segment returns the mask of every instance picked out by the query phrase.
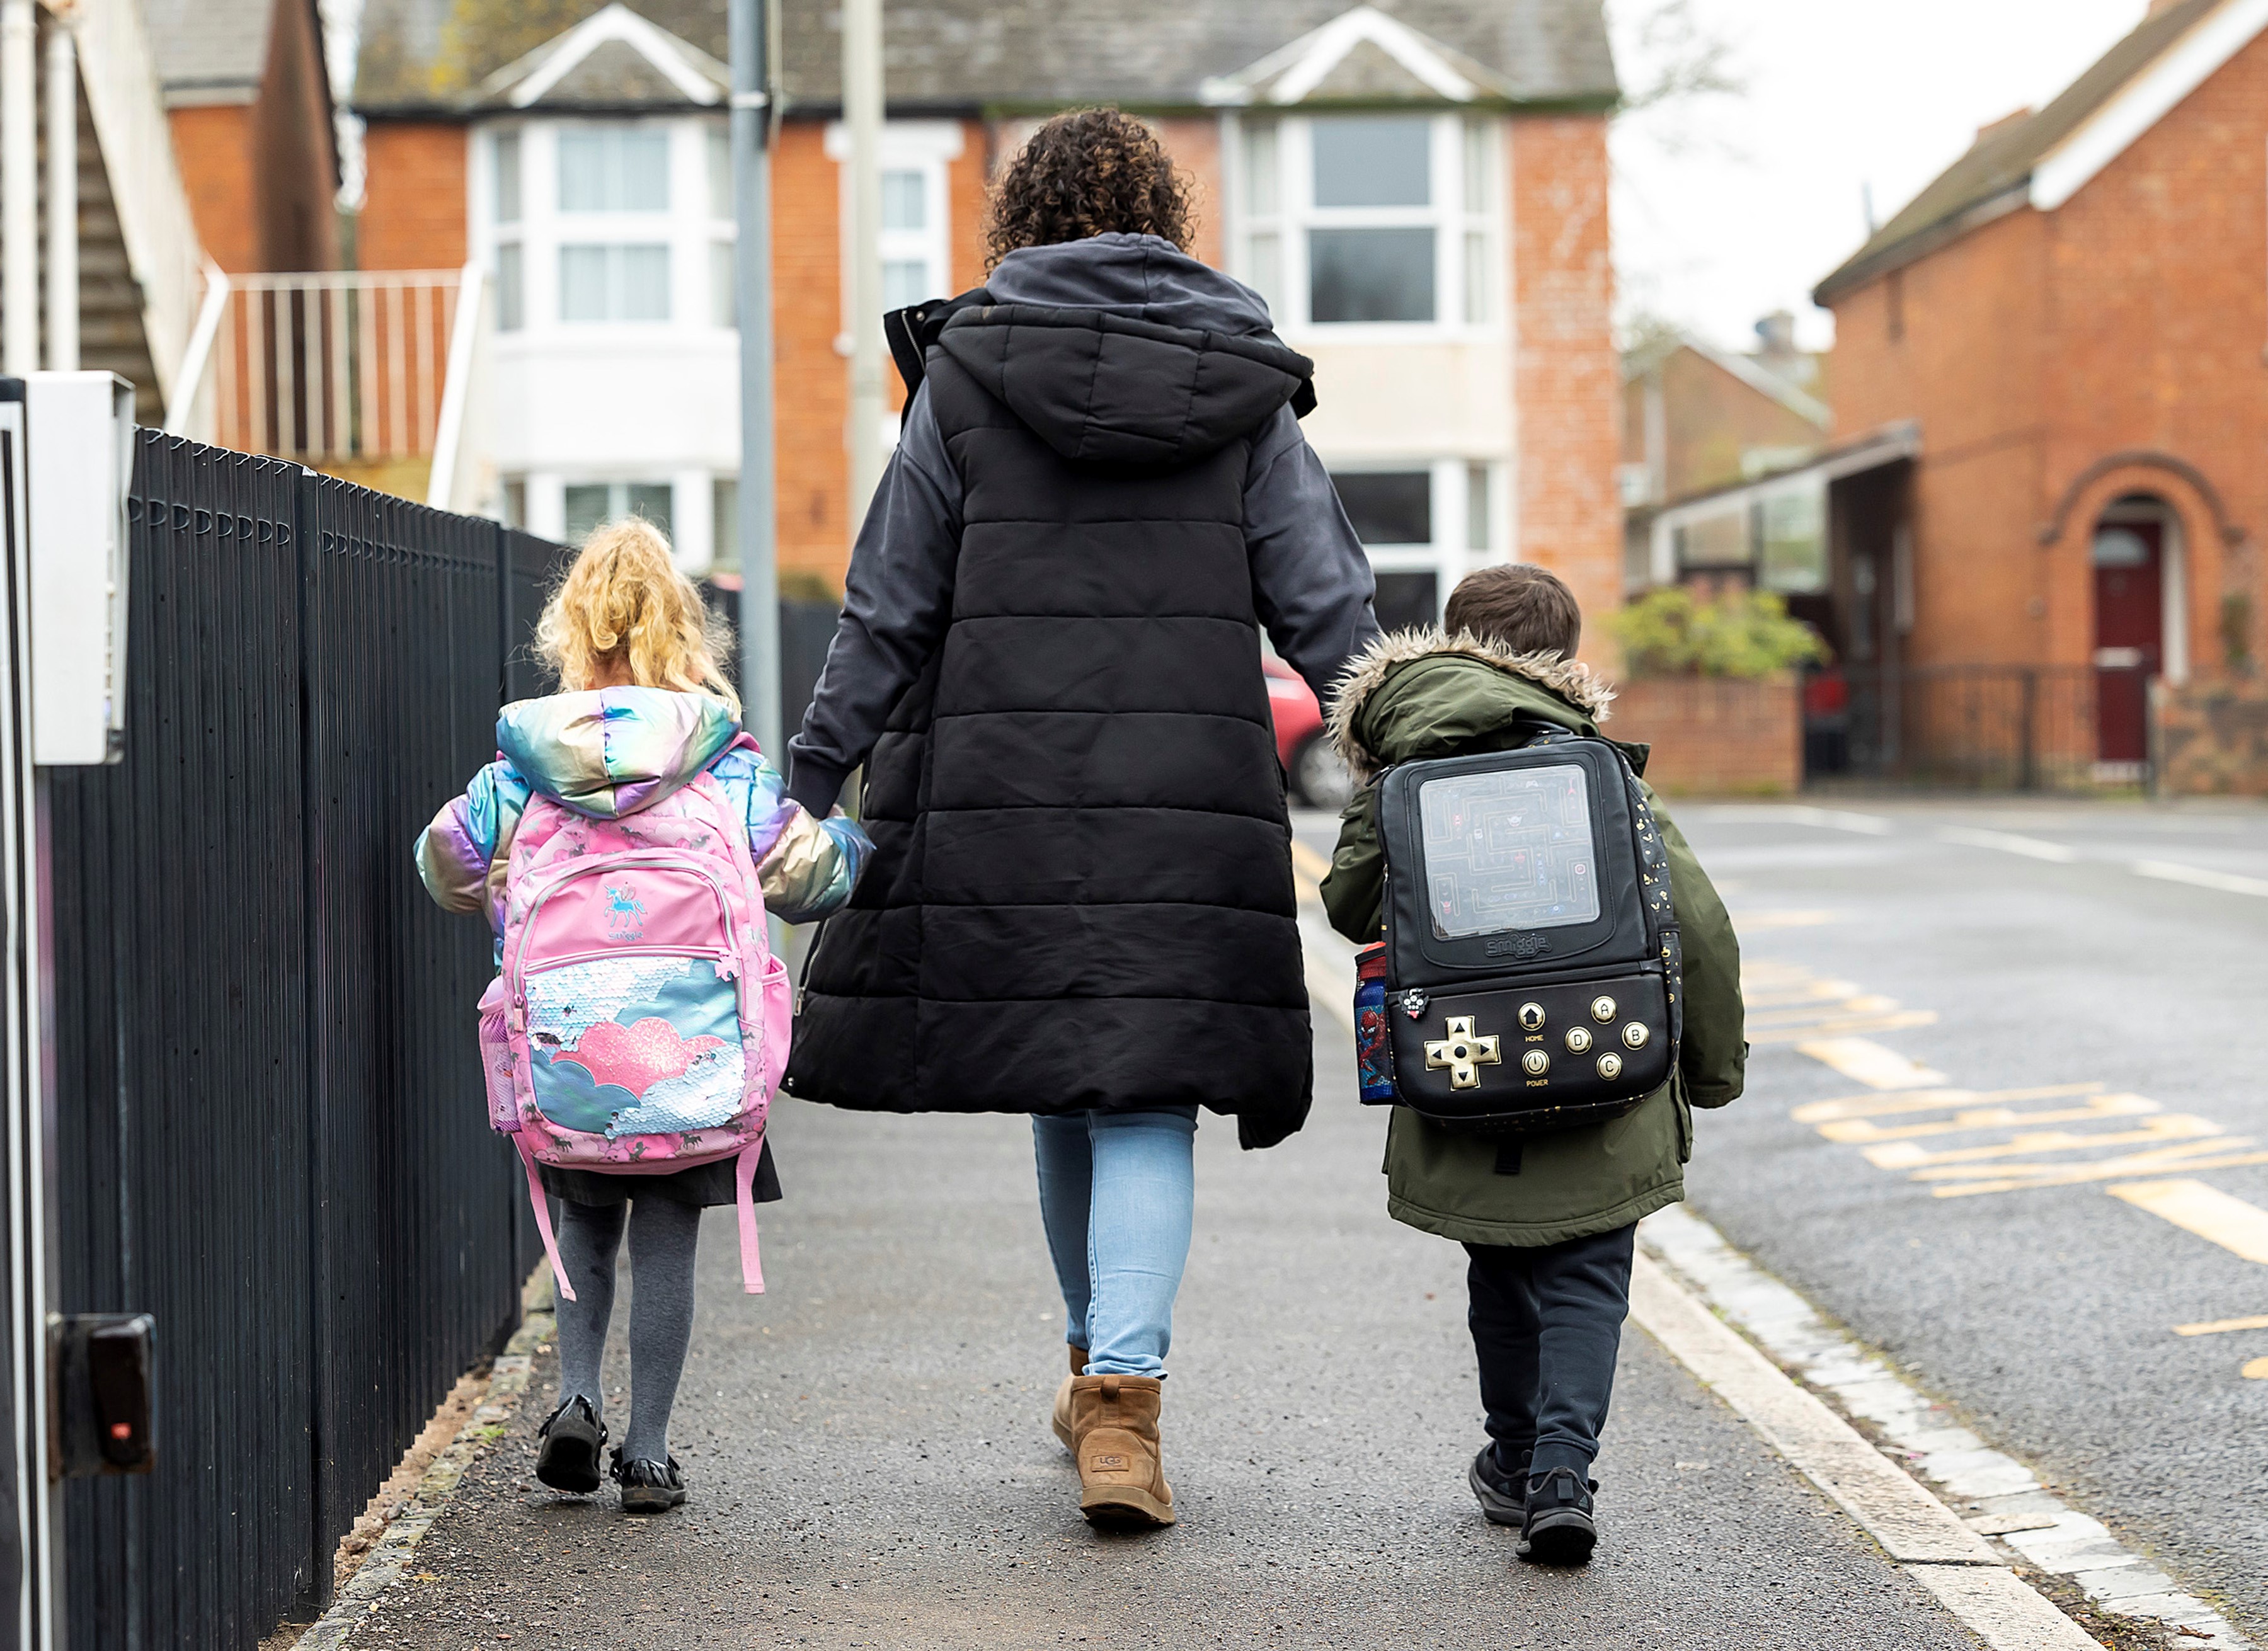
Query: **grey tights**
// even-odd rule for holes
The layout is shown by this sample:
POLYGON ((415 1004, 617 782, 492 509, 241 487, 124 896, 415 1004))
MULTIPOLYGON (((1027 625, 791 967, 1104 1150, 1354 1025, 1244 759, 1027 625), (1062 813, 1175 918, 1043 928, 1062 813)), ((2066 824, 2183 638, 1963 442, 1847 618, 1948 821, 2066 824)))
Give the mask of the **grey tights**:
POLYGON ((621 1443, 626 1459, 667 1461, 667 1424, 689 1342, 694 1314, 695 1260, 702 1210, 649 1193, 623 1205, 590 1205, 561 1200, 557 1239, 560 1256, 578 1299, 556 1301, 563 1403, 579 1394, 603 1417, 602 1357, 615 1294, 616 1256, 628 1216, 633 1295, 629 1336, 632 1377, 630 1426, 621 1443))

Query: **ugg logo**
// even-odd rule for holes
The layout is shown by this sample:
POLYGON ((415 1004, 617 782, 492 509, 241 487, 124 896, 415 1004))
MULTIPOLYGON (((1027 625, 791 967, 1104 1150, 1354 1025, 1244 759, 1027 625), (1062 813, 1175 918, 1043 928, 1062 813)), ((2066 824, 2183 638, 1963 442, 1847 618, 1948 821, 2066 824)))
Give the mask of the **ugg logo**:
POLYGON ((1524 960, 1543 954, 1550 950, 1550 941, 1547 936, 1533 933, 1520 933, 1491 939, 1486 944, 1486 954, 1492 957, 1507 955, 1524 960))
POLYGON ((1110 1454, 1100 1454, 1091 1458, 1090 1466, 1096 1470, 1123 1470, 1129 1466, 1129 1460, 1124 1455, 1110 1454))

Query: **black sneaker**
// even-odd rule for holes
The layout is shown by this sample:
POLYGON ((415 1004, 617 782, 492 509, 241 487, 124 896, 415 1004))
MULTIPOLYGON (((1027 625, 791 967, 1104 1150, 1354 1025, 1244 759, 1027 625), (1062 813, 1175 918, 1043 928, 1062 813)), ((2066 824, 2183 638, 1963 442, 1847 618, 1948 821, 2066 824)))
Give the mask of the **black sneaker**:
POLYGON ((1525 1522, 1527 1470, 1532 1452, 1521 1452, 1518 1472, 1507 1473, 1502 1467, 1494 1443, 1484 1447, 1474 1458, 1469 1472, 1469 1484, 1487 1519, 1496 1524, 1518 1527, 1525 1522))
POLYGON ((598 1456, 608 1435, 585 1397, 577 1394, 563 1402, 542 1424, 536 1473, 539 1480, 551 1488, 571 1494, 591 1494, 600 1488, 601 1482, 598 1456))
POLYGON ((1554 1566, 1579 1566, 1590 1560, 1597 1538, 1592 1495, 1598 1485, 1569 1468, 1558 1468, 1528 1480, 1526 1518, 1516 1555, 1523 1560, 1554 1566))
POLYGON ((688 1494, 680 1467, 673 1456, 665 1463, 646 1459, 626 1459, 621 1448, 612 1453, 612 1475, 622 1488, 621 1507, 625 1514, 652 1514, 674 1508, 685 1503, 688 1494))

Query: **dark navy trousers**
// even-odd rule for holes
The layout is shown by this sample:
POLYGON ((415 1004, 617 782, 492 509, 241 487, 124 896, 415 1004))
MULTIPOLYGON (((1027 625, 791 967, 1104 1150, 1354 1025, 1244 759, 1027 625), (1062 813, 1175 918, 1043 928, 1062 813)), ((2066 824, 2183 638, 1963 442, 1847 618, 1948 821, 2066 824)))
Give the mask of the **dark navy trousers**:
POLYGON ((1596 1455, 1609 1403, 1623 1322, 1627 1315, 1636 1225, 1536 1248, 1469 1244, 1469 1324, 1478 1358, 1481 1397, 1499 1460, 1509 1471, 1532 1448, 1532 1475, 1565 1466, 1585 1475, 1596 1455))

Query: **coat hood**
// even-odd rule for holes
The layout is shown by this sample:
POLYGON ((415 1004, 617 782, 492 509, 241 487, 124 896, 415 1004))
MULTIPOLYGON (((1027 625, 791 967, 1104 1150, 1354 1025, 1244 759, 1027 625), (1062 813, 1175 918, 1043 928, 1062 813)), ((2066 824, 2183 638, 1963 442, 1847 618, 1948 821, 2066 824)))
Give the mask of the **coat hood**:
POLYGON ((1168 469, 1193 463, 1255 431, 1288 403, 1302 415, 1313 406, 1313 363, 1275 339, 1264 304, 1248 288, 1153 236, 1107 234, 1076 242, 1020 249, 1005 258, 986 284, 992 303, 954 314, 939 337, 939 347, 1061 456, 1075 461, 1168 469))
MULTIPOLYGON (((1353 660, 1331 700, 1325 726, 1335 747, 1361 785, 1390 763, 1489 748, 1484 742, 1521 719, 1550 722, 1581 733, 1595 735, 1614 697, 1611 689, 1587 665, 1549 652, 1524 653, 1464 631, 1452 637, 1439 629, 1412 629, 1381 638, 1353 660)), ((1646 748, 1624 746, 1642 772, 1646 748)))
POLYGON ((500 753, 535 791, 589 818, 608 819, 634 814, 688 785, 740 737, 740 724, 723 703, 706 695, 637 687, 615 687, 514 702, 500 711, 496 733, 500 753))

